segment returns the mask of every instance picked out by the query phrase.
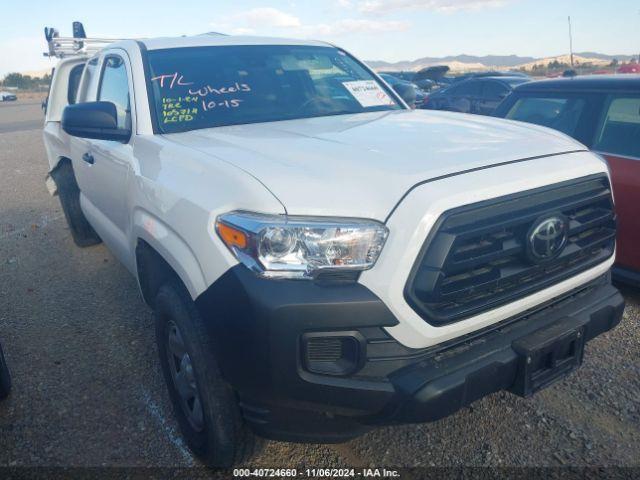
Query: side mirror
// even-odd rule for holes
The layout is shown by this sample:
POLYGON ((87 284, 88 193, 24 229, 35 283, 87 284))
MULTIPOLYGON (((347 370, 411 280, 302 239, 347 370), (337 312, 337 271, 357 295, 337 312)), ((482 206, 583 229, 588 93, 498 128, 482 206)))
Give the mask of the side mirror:
POLYGON ((91 102, 69 105, 64 109, 62 117, 62 129, 68 134, 76 137, 127 142, 131 136, 131 129, 118 128, 116 105, 111 102, 100 101, 98 102, 91 102))
POLYGON ((416 100, 416 92, 414 87, 410 84, 398 83, 393 86, 393 88, 396 92, 409 106, 414 107, 416 100))

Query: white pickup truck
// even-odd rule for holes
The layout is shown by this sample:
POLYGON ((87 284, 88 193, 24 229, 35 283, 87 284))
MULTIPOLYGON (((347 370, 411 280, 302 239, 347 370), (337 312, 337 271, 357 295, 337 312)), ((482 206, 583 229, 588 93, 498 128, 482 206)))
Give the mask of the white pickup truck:
POLYGON ((74 239, 80 247, 103 242, 137 279, 143 299, 154 310, 160 361, 179 424, 191 449, 209 465, 230 466, 250 454, 254 435, 287 441, 342 442, 379 425, 430 421, 447 416, 490 393, 504 389, 526 397, 580 366, 585 342, 614 327, 621 319, 625 301, 610 282, 610 268, 614 261, 616 221, 607 165, 582 145, 553 130, 497 119, 446 112, 414 110, 373 71, 341 48, 314 41, 217 35, 117 41, 90 55, 66 55, 55 69, 43 133, 50 167, 49 190, 58 194, 74 239))

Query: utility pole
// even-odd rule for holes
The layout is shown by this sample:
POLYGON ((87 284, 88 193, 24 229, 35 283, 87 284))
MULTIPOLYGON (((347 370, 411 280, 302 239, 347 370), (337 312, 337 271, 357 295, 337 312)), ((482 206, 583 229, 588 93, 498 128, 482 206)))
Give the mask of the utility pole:
POLYGON ((569 15, 568 17, 569 36, 570 56, 570 63, 572 70, 574 66, 573 52, 572 39, 572 34, 571 19, 569 15))

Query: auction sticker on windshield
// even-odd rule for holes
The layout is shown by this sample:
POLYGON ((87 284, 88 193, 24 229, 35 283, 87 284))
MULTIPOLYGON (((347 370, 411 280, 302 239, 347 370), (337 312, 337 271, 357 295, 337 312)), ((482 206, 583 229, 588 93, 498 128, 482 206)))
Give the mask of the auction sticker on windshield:
POLYGON ((358 81, 352 81, 342 82, 344 86, 359 103, 363 107, 370 107, 388 105, 395 105, 394 101, 389 96, 380 86, 375 80, 360 80, 358 81))

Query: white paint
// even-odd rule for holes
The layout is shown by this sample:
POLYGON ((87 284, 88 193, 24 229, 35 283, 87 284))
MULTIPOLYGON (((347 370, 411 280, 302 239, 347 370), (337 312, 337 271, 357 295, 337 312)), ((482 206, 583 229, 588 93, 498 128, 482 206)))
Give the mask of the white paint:
POLYGON ((143 389, 141 392, 142 397, 148 411, 158 425, 164 432, 171 443, 173 444, 183 457, 189 466, 195 465, 195 459, 181 437, 177 434, 175 430, 168 422, 163 413, 161 408, 153 401, 149 392, 143 389))
POLYGON ((410 348, 424 348, 466 334, 511 317, 552 299, 586 283, 607 271, 613 263, 612 258, 589 270, 534 294, 467 319, 439 327, 431 326, 411 308, 404 298, 404 290, 410 271, 428 235, 443 212, 461 206, 593 174, 607 173, 606 165, 595 155, 588 152, 583 152, 545 158, 488 169, 449 178, 420 186, 411 192, 394 213, 387 224, 390 231, 388 239, 374 268, 362 273, 359 281, 375 293, 389 308, 400 321, 399 325, 386 329, 397 340, 410 348))
MULTIPOLYGON (((472 169, 482 168, 526 158, 586 149, 582 145, 557 132, 524 124, 475 115, 422 110, 398 110, 221 127, 197 130, 163 136, 168 140, 199 151, 211 157, 223 159, 247 172, 260 181, 281 201, 289 214, 369 218, 384 221, 393 208, 413 185, 423 181, 472 169)), ((161 139, 155 139, 158 148, 165 148, 161 139)))
MULTIPOLYGON (((71 138, 50 120, 45 127, 45 145, 52 168, 61 156, 70 156, 83 198, 82 208, 92 225, 127 268, 135 273, 135 249, 138 239, 145 239, 169 261, 195 298, 238 262, 211 229, 217 215, 237 209, 261 213, 368 218, 387 222, 391 234, 376 266, 362 275, 361 282, 381 297, 401 322, 388 331, 406 346, 417 347, 432 345, 498 321, 580 285, 609 267, 611 261, 548 289, 476 317, 437 329, 425 323, 405 302, 401 292, 418 251, 439 215, 446 209, 608 170, 604 162, 570 137, 543 127, 473 115, 408 109, 210 128, 167 135, 153 135, 140 46, 134 41, 116 42, 97 55, 100 67, 106 54, 117 52, 126 59, 135 133, 127 144, 71 138), (91 166, 80 158, 90 150, 97 161, 91 166)), ((326 45, 318 42, 211 35, 192 37, 144 40, 147 49, 239 45, 326 45)), ((86 100, 94 101, 100 75, 94 75, 86 100)), ((54 86, 66 84, 54 78, 54 86)), ((64 98, 62 90, 52 93, 64 98)))
POLYGON ((0 235, 0 240, 2 240, 16 236, 34 228, 39 229, 47 227, 51 223, 60 219, 64 217, 63 213, 51 216, 47 215, 43 215, 39 221, 24 227, 1 234, 0 235))

